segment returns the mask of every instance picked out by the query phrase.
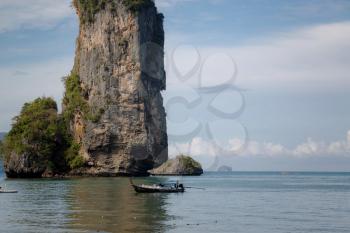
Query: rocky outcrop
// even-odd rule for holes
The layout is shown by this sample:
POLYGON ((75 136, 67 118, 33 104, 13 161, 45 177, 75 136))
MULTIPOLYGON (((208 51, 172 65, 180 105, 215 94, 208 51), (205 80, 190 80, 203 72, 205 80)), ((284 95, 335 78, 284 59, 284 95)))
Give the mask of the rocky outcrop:
MULTIPOLYGON (((89 166, 71 172, 81 175, 101 175, 105 176, 124 175, 146 175, 148 170, 165 162, 168 155, 166 125, 166 118, 161 91, 165 90, 166 82, 164 67, 164 43, 163 16, 157 12, 153 2, 144 0, 137 1, 137 7, 129 5, 134 1, 122 0, 107 0, 95 6, 86 5, 86 1, 78 0, 74 1, 80 21, 80 30, 77 42, 75 62, 72 74, 79 78, 81 97, 87 104, 83 109, 81 104, 75 108, 70 118, 70 129, 76 143, 81 145, 79 153, 89 166)), ((70 109, 73 99, 68 99, 70 93, 66 93, 63 111, 70 109)))
POLYGON ((196 161, 191 158, 191 157, 183 155, 180 155, 175 158, 169 160, 163 164, 159 167, 150 171, 151 175, 167 175, 165 176, 174 175, 181 175, 185 176, 196 175, 200 175, 204 172, 200 164, 196 161))
POLYGON ((57 113, 57 106, 54 100, 50 98, 39 98, 31 102, 25 104, 22 109, 20 115, 15 118, 12 128, 5 138, 2 150, 4 153, 4 169, 8 177, 13 178, 31 178, 42 177, 44 173, 51 173, 63 159, 60 149, 62 146, 62 134, 61 127, 59 127, 59 121, 57 113))
POLYGON ((13 152, 8 160, 5 160, 4 167, 7 177, 12 178, 40 178, 45 172, 47 168, 46 162, 42 163, 37 155, 36 159, 32 154, 28 153, 24 153, 18 154, 14 152, 13 152))

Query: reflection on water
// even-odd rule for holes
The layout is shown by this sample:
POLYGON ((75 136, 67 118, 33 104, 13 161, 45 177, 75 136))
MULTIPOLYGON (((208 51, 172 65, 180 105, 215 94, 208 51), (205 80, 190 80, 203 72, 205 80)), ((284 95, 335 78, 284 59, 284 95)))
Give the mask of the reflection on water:
POLYGON ((76 180, 69 191, 67 203, 71 212, 70 219, 72 219, 69 225, 74 229, 80 229, 92 231, 119 232, 163 232, 165 227, 163 223, 168 217, 164 208, 166 203, 167 195, 155 194, 150 195, 140 194, 136 194, 129 184, 128 179, 124 178, 90 178, 76 180))
MULTIPOLYGON (((118 232, 164 232, 166 227, 165 222, 170 219, 164 208, 167 202, 168 195, 153 194, 149 195, 141 194, 136 194, 130 186, 127 178, 88 178, 60 180, 8 180, 4 181, 2 176, 0 179, 1 186, 6 184, 10 188, 18 189, 19 194, 2 194, 0 197, 0 232, 118 232)), ((146 182, 141 180, 135 180, 135 182, 146 182)), ((159 182, 157 179, 152 182, 159 182)))
MULTIPOLYGON (((5 180, 0 172, 0 186, 7 184, 8 188, 18 190, 19 194, 0 194, 0 233, 64 233, 97 232, 132 232, 201 233, 205 232, 236 233, 278 233, 282 232, 321 233, 335 232, 340 233, 348 233, 350 228, 349 216, 350 210, 350 173, 293 173, 289 174, 273 173, 243 173, 207 173, 199 177, 183 177, 182 182, 187 186, 205 188, 205 190, 192 188, 181 194, 136 194, 129 185, 127 178, 87 178, 56 180, 52 179, 42 180, 5 180)), ((163 182, 167 179, 176 180, 177 177, 158 179, 154 178, 135 179, 135 183, 154 182, 163 182)))
POLYGON ((68 182, 62 182, 43 180, 6 180, 6 182, 0 182, 2 185, 6 184, 9 188, 18 190, 19 194, 1 194, 0 199, 0 218, 1 232, 65 232, 64 225, 67 220, 67 205, 65 201, 68 186, 64 184, 68 182))

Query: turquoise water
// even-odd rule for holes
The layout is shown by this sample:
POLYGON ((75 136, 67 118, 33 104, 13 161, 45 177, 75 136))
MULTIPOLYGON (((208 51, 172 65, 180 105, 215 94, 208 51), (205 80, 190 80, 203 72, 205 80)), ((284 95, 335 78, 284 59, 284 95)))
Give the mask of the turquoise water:
MULTIPOLYGON (((88 178, 57 180, 52 179, 42 180, 5 180, 2 173, 0 180, 0 185, 19 190, 19 194, 0 194, 0 232, 136 232, 233 232, 251 233, 300 232, 350 232, 350 173, 344 173, 239 173, 207 173, 200 177, 192 177, 180 178, 185 185, 203 187, 207 190, 189 189, 184 194, 135 194, 130 187, 126 178, 88 178)), ((136 179, 135 182, 155 182, 166 181, 176 179, 164 177, 160 179, 156 178, 136 179)))

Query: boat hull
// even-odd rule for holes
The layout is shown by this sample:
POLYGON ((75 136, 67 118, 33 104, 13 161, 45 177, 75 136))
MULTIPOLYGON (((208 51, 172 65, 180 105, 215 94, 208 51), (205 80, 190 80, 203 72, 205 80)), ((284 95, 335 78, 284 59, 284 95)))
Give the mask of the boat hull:
POLYGON ((18 191, 14 190, 0 190, 0 193, 18 193, 18 191))
POLYGON ((137 193, 182 193, 186 190, 183 188, 176 188, 178 189, 172 188, 162 188, 164 187, 158 188, 142 187, 143 186, 132 185, 134 189, 137 193))

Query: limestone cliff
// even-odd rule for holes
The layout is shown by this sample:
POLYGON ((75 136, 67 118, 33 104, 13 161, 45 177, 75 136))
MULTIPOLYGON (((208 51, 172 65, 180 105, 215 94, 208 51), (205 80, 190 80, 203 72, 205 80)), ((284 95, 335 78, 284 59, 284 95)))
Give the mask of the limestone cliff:
POLYGON ((167 146, 166 117, 161 91, 165 90, 166 82, 164 67, 164 43, 163 16, 159 14, 153 2, 149 0, 74 0, 74 5, 80 20, 80 29, 77 42, 75 62, 71 77, 78 77, 80 99, 78 104, 74 103, 78 98, 68 92, 74 90, 66 90, 63 106, 63 112, 69 119, 71 132, 76 143, 81 144, 79 153, 89 166, 73 171, 86 175, 145 175, 148 170, 165 162, 168 156, 167 146))

